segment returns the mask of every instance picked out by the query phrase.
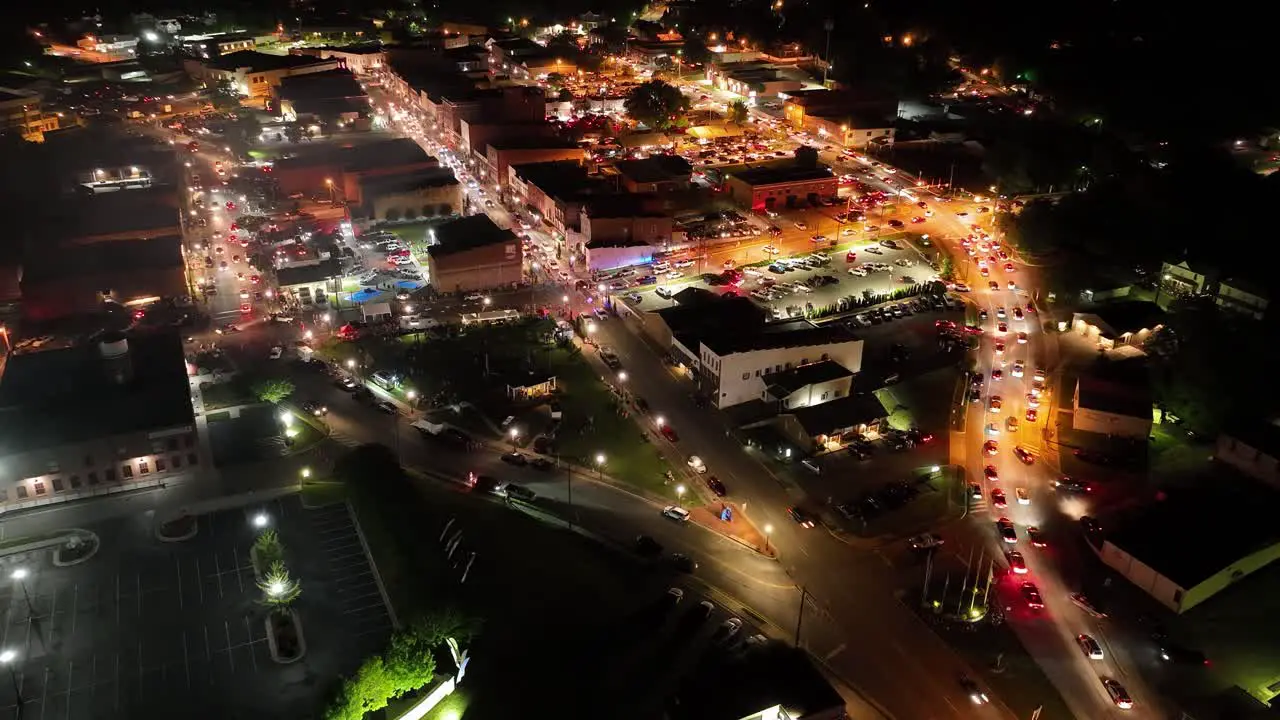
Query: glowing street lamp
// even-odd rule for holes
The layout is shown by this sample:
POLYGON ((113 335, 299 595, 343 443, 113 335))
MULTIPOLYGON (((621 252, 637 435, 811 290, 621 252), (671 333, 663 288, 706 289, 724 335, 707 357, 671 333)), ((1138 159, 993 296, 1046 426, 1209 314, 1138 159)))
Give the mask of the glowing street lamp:
POLYGON ((353 359, 349 359, 346 361, 346 365, 349 370, 354 370, 356 366, 356 361, 353 359))
POLYGON ((256 528, 265 528, 270 522, 269 516, 265 513, 261 512, 254 515, 252 519, 252 525, 256 528))
POLYGON ((24 700, 16 677, 15 662, 17 658, 17 653, 11 649, 6 649, 0 652, 0 663, 8 667, 13 685, 17 704, 19 709, 17 714, 21 717, 21 709, 24 704, 24 700))
POLYGON ((770 537, 773 531, 773 526, 770 524, 765 524, 763 528, 764 536, 765 534, 766 544, 765 551, 766 553, 770 552, 770 537))
POLYGON ((677 495, 678 501, 682 500, 683 496, 687 491, 686 485, 680 484, 676 486, 675 491, 677 495))
POLYGON ((597 453, 595 457, 595 463, 597 467, 600 479, 602 479, 603 475, 603 467, 606 461, 606 456, 602 453, 597 453))

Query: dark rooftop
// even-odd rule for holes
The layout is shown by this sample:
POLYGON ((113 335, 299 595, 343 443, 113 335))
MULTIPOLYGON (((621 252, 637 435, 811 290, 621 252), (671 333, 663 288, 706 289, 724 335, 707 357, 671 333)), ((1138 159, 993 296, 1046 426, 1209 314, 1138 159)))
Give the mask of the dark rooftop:
POLYGON ((446 167, 437 167, 389 175, 374 175, 362 177, 360 181, 362 192, 367 195, 410 191, 430 187, 438 187, 459 184, 452 170, 446 167))
POLYGON ((1081 407, 1133 417, 1151 418, 1153 400, 1150 388, 1149 370, 1144 358, 1131 358, 1119 361, 1097 361, 1080 374, 1078 381, 1081 407))
POLYGON ((532 136, 517 136, 491 141, 489 146, 498 150, 541 149, 573 149, 579 147, 577 143, 559 138, 532 136))
POLYGON ((366 43, 368 44, 335 46, 325 46, 315 49, 320 50, 325 50, 348 54, 357 54, 361 55, 382 53, 384 49, 380 43, 366 43))
POLYGON ((286 77, 282 78, 278 90, 278 96, 289 101, 344 98, 349 99, 354 98, 363 99, 368 97, 350 70, 336 69, 320 72, 286 77))
POLYGON ((1260 419, 1246 420, 1241 419, 1230 424, 1224 432, 1228 436, 1240 442, 1273 458, 1280 458, 1280 418, 1274 418, 1269 420, 1260 419))
POLYGON ((50 247, 36 246, 29 251, 23 263, 23 284, 63 278, 90 277, 115 271, 183 268, 181 236, 173 235, 146 239, 135 239, 95 242, 77 245, 50 247))
POLYGON ((1122 334, 1147 329, 1152 329, 1165 322, 1167 315, 1156 303, 1146 301, 1135 300, 1100 304, 1082 308, 1079 312, 1095 315, 1118 333, 1122 334))
POLYGON ((664 217, 665 213, 651 209, 652 197, 641 194, 623 193, 615 193, 606 195, 593 196, 586 206, 585 215, 591 218, 623 218, 646 217, 664 217))
POLYGON ((356 145, 350 148, 345 148, 342 154, 343 169, 348 172, 402 166, 422 163, 433 162, 434 158, 428 154, 412 138, 397 138, 380 142, 356 145))
POLYGON ((1275 524, 1275 508, 1280 499, 1275 491, 1233 475, 1225 478, 1211 478, 1194 488, 1166 490, 1165 500, 1156 500, 1132 513, 1116 518, 1114 528, 1107 527, 1107 540, 1185 589, 1189 590, 1235 562, 1280 541, 1280 527, 1275 524))
POLYGON ((502 243, 511 243, 520 246, 516 236, 509 230, 498 227, 487 215, 479 214, 444 223, 435 229, 435 234, 438 244, 428 247, 428 254, 434 258, 442 257, 480 247, 502 243))
POLYGON ((817 326, 805 321, 798 323, 770 323, 758 328, 753 332, 743 332, 739 330, 727 330, 714 331, 701 338, 701 342, 719 356, 777 348, 799 347, 856 340, 856 336, 841 326, 817 326))
POLYGON ((755 186, 808 181, 830 178, 834 180, 834 176, 829 168, 821 165, 811 168, 794 165, 750 168, 732 172, 730 176, 736 178, 745 183, 755 186))
POLYGON ((689 181, 693 166, 686 160, 678 156, 661 154, 642 159, 628 160, 621 160, 614 164, 619 173, 636 183, 651 183, 678 180, 689 181))
POLYGON ((790 717, 835 717, 832 711, 845 708, 843 699, 825 678, 805 650, 771 642, 763 646, 738 653, 707 653, 703 661, 687 675, 669 704, 667 717, 671 720, 738 720, 755 715, 777 705, 787 708, 790 717))
POLYGON ((0 384, 0 453, 20 452, 100 437, 194 423, 182 340, 178 334, 166 332, 128 338, 132 374, 130 379, 121 385, 110 379, 96 343, 51 350, 10 354, 0 384))
POLYGON ((153 187, 81 196, 66 200, 56 215, 48 218, 41 234, 47 240, 69 240, 131 234, 141 235, 170 230, 180 231, 179 208, 170 188, 153 187))
POLYGON ((786 413, 794 415, 804 429, 811 435, 829 434, 847 428, 885 418, 890 415, 874 392, 860 395, 852 395, 815 405, 790 410, 786 413))
POLYGON ((277 285, 281 287, 322 282, 342 275, 339 262, 333 259, 312 264, 282 267, 276 271, 277 285))
POLYGON ((532 185, 551 197, 562 199, 576 195, 589 189, 595 182, 589 178, 585 168, 578 161, 572 160, 514 164, 515 174, 528 184, 532 185))
POLYGON ((336 60, 300 55, 278 55, 249 50, 244 50, 223 55, 209 60, 209 64, 220 69, 231 71, 241 68, 248 68, 252 71, 268 71, 298 68, 321 64, 334 64, 336 60))
POLYGON ((719 296, 700 288, 686 288, 673 297, 677 305, 653 311, 662 319, 673 334, 679 337, 683 343, 696 353, 698 349, 697 339, 714 331, 736 331, 746 333, 753 332, 765 323, 766 317, 764 310, 746 297, 734 296, 719 296))
POLYGON ((783 395, 788 395, 807 386, 853 375, 853 373, 838 362, 831 360, 823 360, 778 372, 765 375, 763 379, 771 391, 776 387, 783 391, 783 395))

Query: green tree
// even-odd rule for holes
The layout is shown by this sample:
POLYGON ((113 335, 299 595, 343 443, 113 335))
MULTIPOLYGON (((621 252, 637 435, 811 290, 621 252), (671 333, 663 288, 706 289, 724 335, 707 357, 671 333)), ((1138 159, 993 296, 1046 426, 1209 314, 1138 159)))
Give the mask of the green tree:
POLYGON ((740 125, 745 124, 749 116, 749 110, 745 102, 739 99, 734 101, 728 108, 728 118, 730 122, 740 125))
POLYGON ((384 214, 385 219, 390 222, 395 222, 399 220, 403 217, 402 211, 398 208, 393 207, 387 209, 384 214))
POLYGON ((704 63, 711 58, 710 52, 706 45, 701 38, 694 36, 690 36, 686 38, 682 48, 682 58, 684 63, 704 63))
POLYGON ((300 142, 304 134, 304 130, 302 126, 296 122, 285 125, 284 134, 287 140, 293 143, 297 143, 300 142))
POLYGON ((266 529, 256 539, 253 546, 260 568, 269 568, 279 562, 283 562, 284 556, 284 549, 278 538, 277 532, 273 529, 266 529))
POLYGON ((268 570, 256 584, 263 593, 263 603, 277 610, 285 609, 301 595, 300 583, 292 579, 283 561, 277 560, 271 564, 268 570))
POLYGON ((794 154, 797 166, 812 168, 817 167, 819 160, 819 154, 816 148, 807 145, 803 145, 796 148, 794 154))
POLYGON ((253 394, 262 402, 277 404, 292 395, 295 388, 293 383, 286 379, 268 379, 256 383, 252 388, 253 394))
POLYGON ((954 271, 954 264, 951 255, 944 255, 940 266, 939 277, 945 280, 949 280, 953 277, 954 271))
POLYGON ((690 102, 679 89, 665 82, 655 79, 634 87, 625 100, 624 105, 630 117, 640 123, 657 130, 664 131, 672 126, 681 115, 689 110, 690 102))

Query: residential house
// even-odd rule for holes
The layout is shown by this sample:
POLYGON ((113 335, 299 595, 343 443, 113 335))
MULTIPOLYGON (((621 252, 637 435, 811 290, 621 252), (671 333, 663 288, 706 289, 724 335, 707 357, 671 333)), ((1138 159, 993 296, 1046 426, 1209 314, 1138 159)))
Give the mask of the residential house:
POLYGON ((1214 458, 1253 478, 1280 489, 1280 417, 1267 420, 1236 421, 1220 434, 1217 440, 1214 458))
POLYGON ((1072 399, 1072 426, 1074 430, 1106 435, 1144 439, 1150 435, 1153 419, 1153 402, 1146 367, 1142 358, 1132 358, 1116 362, 1099 364, 1079 377, 1072 399))
POLYGON ((1167 314, 1154 302, 1136 300, 1107 303, 1089 307, 1073 314, 1072 329, 1096 344, 1099 349, 1112 350, 1122 345, 1141 351, 1148 340, 1163 329, 1167 314))

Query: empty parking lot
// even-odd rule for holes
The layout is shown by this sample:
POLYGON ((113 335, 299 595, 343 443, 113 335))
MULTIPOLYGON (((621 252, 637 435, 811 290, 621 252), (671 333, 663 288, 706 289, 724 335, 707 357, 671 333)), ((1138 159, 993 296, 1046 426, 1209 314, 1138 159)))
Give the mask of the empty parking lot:
POLYGON ((0 597, 6 612, 2 647, 13 650, 16 687, 0 691, 0 712, 15 716, 19 701, 25 718, 157 718, 161 717, 274 718, 314 717, 335 681, 384 644, 392 625, 345 505, 306 511, 293 496, 261 505, 251 505, 200 516, 197 536, 184 542, 162 543, 153 536, 151 517, 137 516, 90 528, 101 537, 101 551, 88 562, 69 568, 52 567, 47 556, 27 558, 30 574, 23 584, 11 583, 0 597), (308 653, 297 663, 282 666, 270 658, 264 624, 266 613, 248 556, 256 531, 249 518, 264 511, 282 539, 293 577, 302 583, 302 595, 294 604, 302 620, 308 653))

